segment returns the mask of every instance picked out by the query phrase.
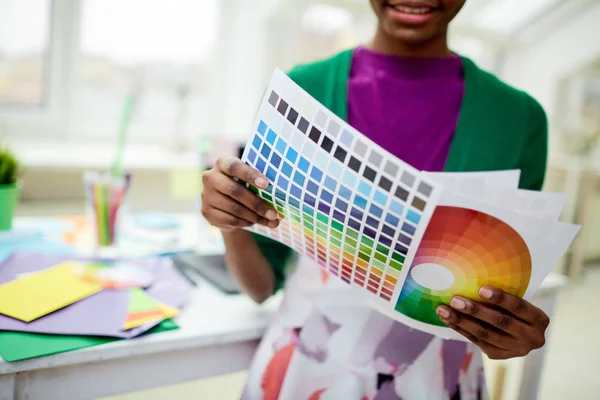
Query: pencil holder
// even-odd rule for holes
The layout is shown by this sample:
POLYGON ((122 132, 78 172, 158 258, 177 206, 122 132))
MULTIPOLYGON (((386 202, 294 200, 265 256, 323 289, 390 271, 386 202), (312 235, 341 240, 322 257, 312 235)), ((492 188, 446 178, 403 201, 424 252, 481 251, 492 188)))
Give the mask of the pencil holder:
POLYGON ((118 233, 118 225, 121 218, 130 177, 127 175, 120 177, 115 177, 109 174, 101 174, 89 171, 84 174, 86 193, 86 207, 88 216, 92 230, 93 243, 96 248, 108 248, 115 245, 118 233))

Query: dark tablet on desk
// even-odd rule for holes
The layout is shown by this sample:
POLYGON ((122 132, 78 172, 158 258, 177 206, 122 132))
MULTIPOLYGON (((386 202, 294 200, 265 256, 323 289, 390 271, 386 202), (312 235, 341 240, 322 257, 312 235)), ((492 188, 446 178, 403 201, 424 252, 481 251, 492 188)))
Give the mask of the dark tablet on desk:
POLYGON ((176 267, 191 280, 195 280, 195 276, 199 276, 209 282, 222 291, 227 294, 236 294, 240 293, 236 283, 228 271, 225 263, 225 259, 223 255, 203 255, 195 253, 178 254, 172 258, 176 267))

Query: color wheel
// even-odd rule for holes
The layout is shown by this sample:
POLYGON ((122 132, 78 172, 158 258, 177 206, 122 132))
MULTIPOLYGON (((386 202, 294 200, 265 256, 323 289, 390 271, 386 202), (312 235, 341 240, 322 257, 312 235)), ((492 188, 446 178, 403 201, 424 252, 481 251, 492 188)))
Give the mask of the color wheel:
POLYGON ((532 264, 528 248, 522 237, 510 226, 497 218, 481 212, 470 209, 438 205, 433 214, 413 261, 395 307, 396 310, 409 317, 422 322, 439 326, 446 326, 439 319, 435 311, 439 304, 449 304, 453 295, 460 295, 477 300, 480 287, 486 285, 497 287, 509 293, 522 297, 525 293, 530 280, 532 264))

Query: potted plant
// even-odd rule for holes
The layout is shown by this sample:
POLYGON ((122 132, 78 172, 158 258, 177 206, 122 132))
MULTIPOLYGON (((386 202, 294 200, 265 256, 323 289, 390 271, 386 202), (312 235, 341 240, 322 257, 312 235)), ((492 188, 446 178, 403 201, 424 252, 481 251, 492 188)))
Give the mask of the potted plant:
POLYGON ((12 227, 12 223, 19 197, 19 184, 17 178, 19 170, 19 163, 13 154, 6 148, 0 147, 0 231, 10 230, 12 227))

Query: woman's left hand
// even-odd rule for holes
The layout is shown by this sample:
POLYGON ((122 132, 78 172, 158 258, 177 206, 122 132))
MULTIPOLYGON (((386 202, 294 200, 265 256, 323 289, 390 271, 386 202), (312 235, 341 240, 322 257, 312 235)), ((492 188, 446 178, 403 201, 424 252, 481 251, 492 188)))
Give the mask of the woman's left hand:
POLYGON ((485 354, 491 359, 506 359, 525 356, 531 351, 542 347, 545 343, 545 331, 549 324, 549 317, 540 309, 527 301, 496 288, 484 287, 480 289, 479 294, 485 303, 478 302, 459 296, 453 297, 449 306, 443 305, 439 306, 436 311, 441 321, 480 347, 485 354))

